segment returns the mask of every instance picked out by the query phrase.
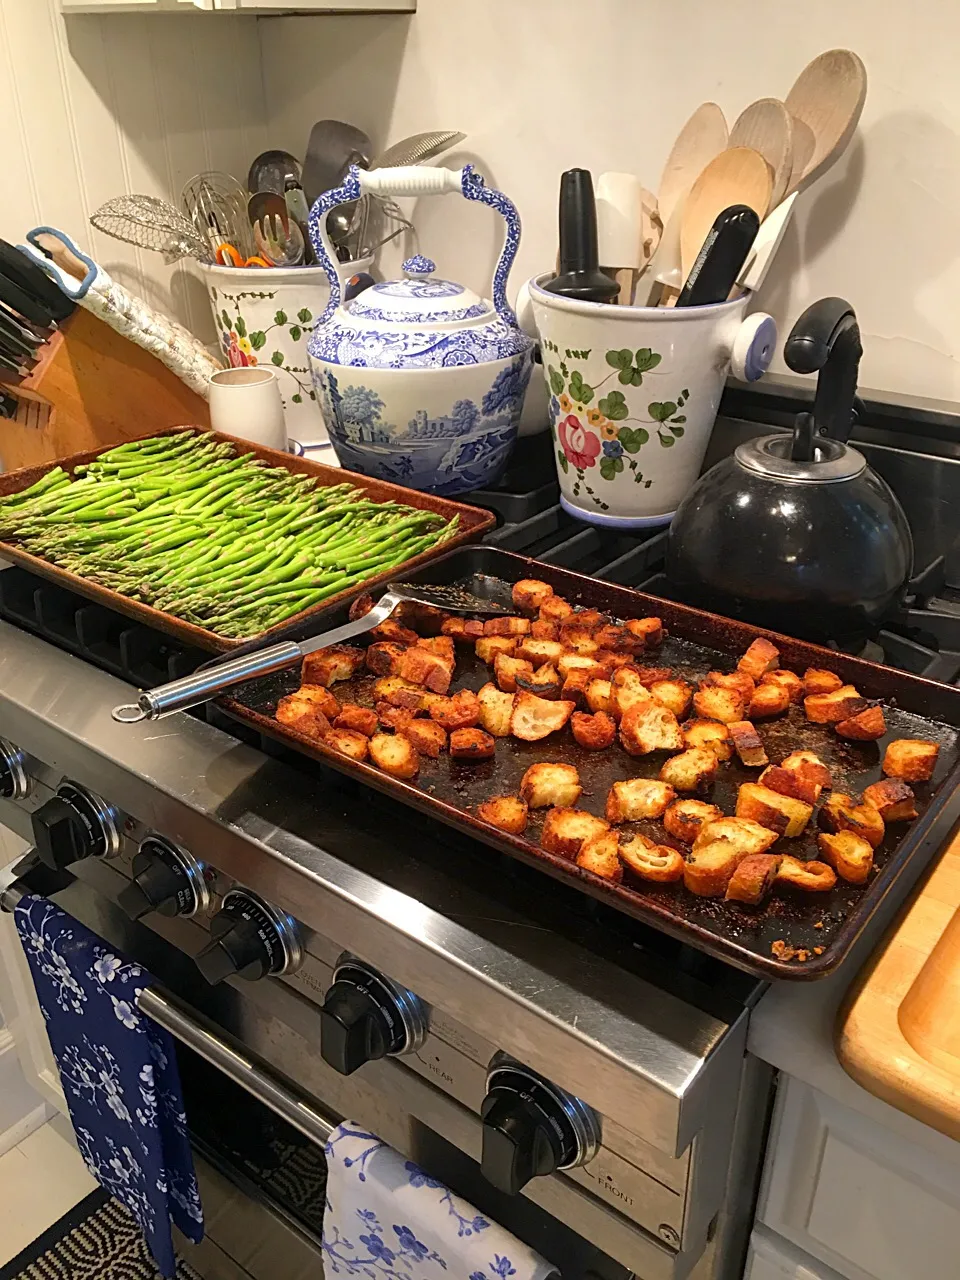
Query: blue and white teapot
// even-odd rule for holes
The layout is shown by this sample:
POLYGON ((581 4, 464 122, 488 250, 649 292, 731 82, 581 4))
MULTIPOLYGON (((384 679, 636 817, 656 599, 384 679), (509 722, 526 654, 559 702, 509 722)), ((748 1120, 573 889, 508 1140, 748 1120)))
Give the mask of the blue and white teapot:
POLYGON ((513 448, 531 368, 534 341, 520 329, 506 298, 506 283, 519 245, 520 219, 514 204, 500 192, 488 188, 469 164, 460 171, 415 167, 365 171, 353 166, 342 184, 321 196, 310 211, 309 230, 318 260, 330 279, 331 297, 308 345, 313 381, 331 440, 343 467, 413 488, 448 495, 487 486, 497 480, 513 448), (455 192, 496 209, 506 220, 506 239, 493 278, 493 302, 483 299, 462 285, 434 277, 435 263, 419 254, 403 263, 404 278, 374 285, 345 303, 326 226, 329 210, 369 192, 391 197, 455 192))

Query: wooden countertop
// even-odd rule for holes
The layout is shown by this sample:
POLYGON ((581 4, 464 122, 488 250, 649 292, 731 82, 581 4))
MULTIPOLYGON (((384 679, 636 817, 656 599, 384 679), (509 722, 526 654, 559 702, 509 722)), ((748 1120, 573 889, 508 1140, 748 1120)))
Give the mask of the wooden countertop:
POLYGON ((840 1011, 836 1026, 836 1049, 842 1067, 861 1086, 893 1106, 954 1139, 960 1141, 960 832, 956 831, 852 987, 840 1011))

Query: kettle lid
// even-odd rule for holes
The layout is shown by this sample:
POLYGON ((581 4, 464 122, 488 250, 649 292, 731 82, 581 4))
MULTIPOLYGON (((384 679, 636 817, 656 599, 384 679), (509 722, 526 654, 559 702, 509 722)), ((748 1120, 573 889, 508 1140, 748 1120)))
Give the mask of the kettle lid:
POLYGON ((836 483, 850 480, 861 474, 867 467, 866 459, 856 448, 829 437, 819 437, 814 440, 811 460, 797 461, 792 457, 793 441, 791 435, 778 433, 749 440, 738 446, 734 455, 737 463, 746 469, 767 477, 800 484, 836 483))
POLYGON ((344 304, 344 310, 353 316, 402 324, 427 324, 455 322, 462 326, 482 320, 497 319, 493 305, 459 283, 435 277, 435 262, 417 253, 402 264, 403 278, 375 284, 344 304))

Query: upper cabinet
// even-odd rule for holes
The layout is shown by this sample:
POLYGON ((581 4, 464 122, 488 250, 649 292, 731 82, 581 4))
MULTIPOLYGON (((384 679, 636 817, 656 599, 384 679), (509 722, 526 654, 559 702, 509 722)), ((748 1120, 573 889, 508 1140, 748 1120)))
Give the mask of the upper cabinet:
POLYGON ((61 12, 68 13, 144 12, 196 11, 213 12, 239 12, 251 14, 385 12, 415 12, 417 0, 59 0, 61 12))

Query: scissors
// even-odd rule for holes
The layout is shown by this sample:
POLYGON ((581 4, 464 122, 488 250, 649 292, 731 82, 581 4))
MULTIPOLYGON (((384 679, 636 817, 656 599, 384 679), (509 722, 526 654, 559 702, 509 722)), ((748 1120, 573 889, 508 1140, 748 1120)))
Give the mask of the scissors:
POLYGON ((271 264, 264 258, 260 256, 255 256, 245 259, 232 244, 225 242, 220 244, 216 251, 215 258, 219 265, 239 268, 243 267, 270 268, 271 264))

